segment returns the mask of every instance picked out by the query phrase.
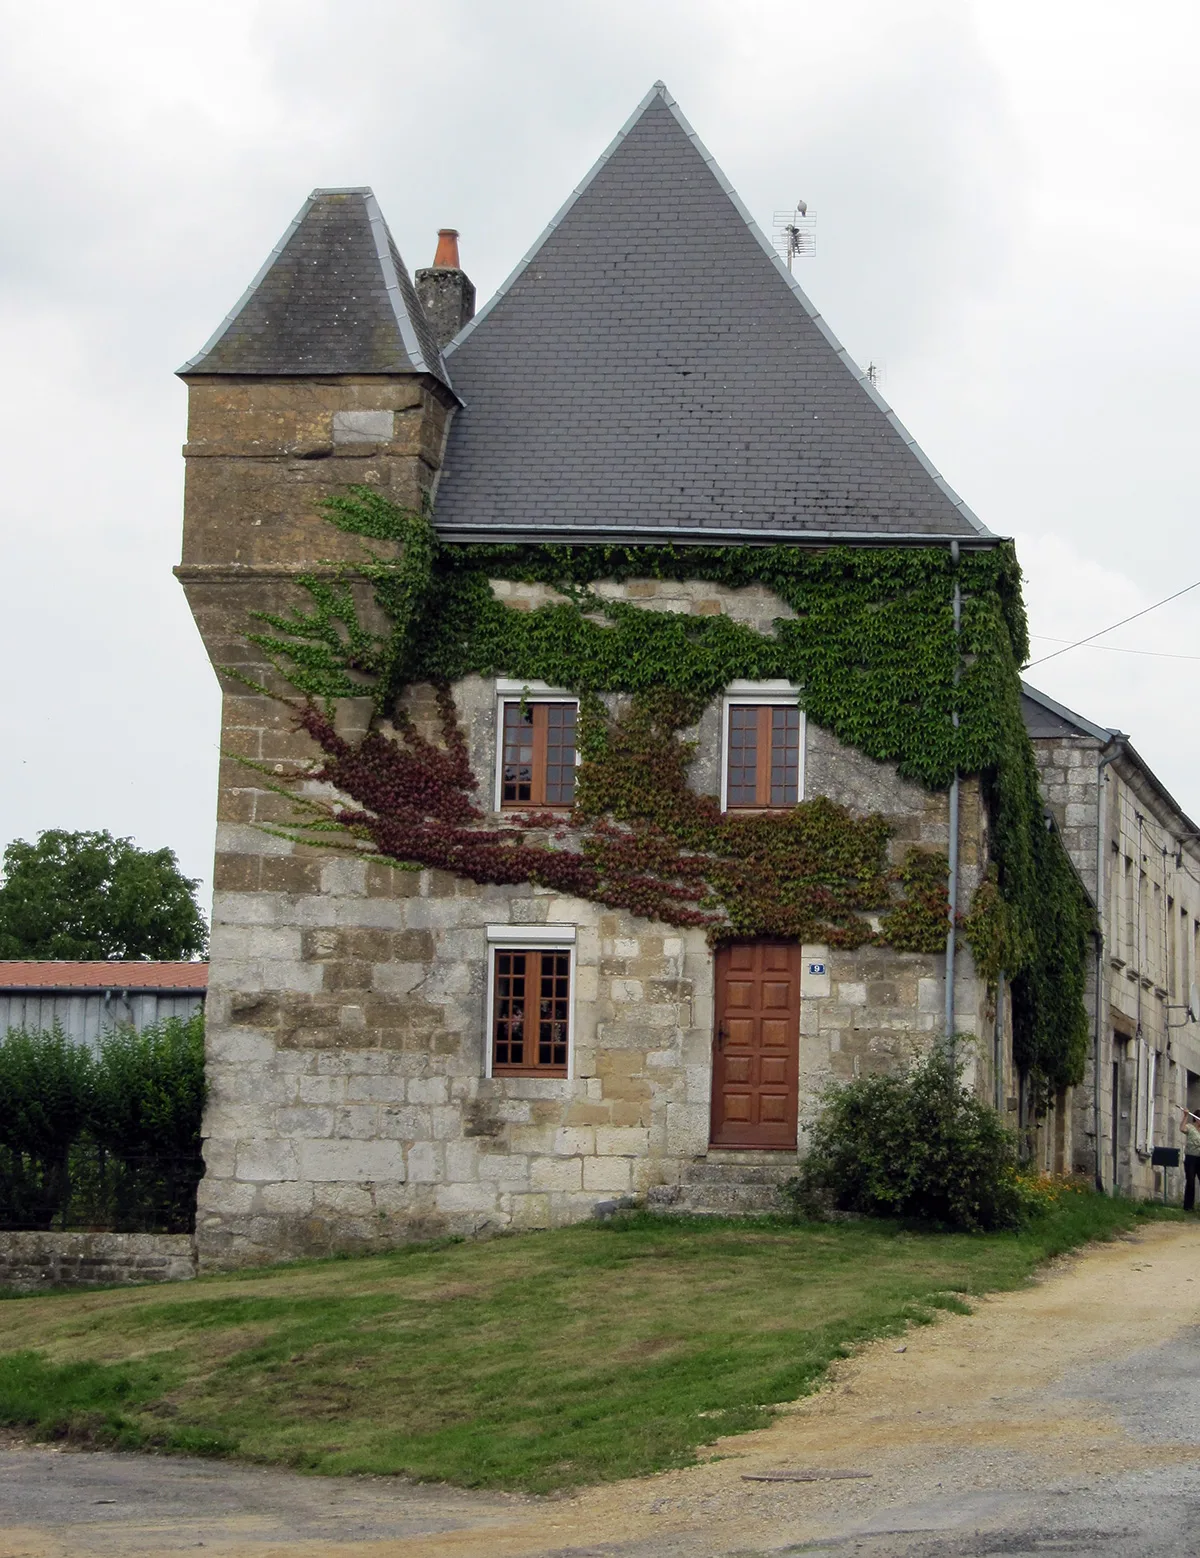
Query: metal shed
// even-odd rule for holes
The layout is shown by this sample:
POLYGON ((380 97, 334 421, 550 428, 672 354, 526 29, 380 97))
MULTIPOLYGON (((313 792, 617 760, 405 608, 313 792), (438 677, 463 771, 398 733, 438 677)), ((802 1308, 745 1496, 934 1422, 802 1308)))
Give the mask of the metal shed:
POLYGON ((93 1047, 105 1031, 130 1025, 137 1030, 174 1016, 185 1020, 204 1007, 208 977, 207 962, 99 961, 0 961, 0 1035, 16 1027, 29 1031, 50 1030, 56 1022, 71 1039, 93 1047))

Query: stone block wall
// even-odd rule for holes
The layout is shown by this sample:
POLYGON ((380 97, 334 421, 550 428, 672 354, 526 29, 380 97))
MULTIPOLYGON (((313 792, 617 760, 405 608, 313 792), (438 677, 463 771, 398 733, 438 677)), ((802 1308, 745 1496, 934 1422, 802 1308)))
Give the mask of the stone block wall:
POLYGON ((0 1232, 0 1290, 34 1292, 60 1287, 89 1287, 187 1280, 195 1276, 197 1267, 195 1243, 191 1235, 179 1235, 52 1231, 48 1232, 0 1232))
MULTIPOLYGON (((205 1123, 207 1172, 200 1191, 196 1237, 205 1267, 377 1246, 441 1232, 548 1226, 592 1215, 596 1202, 673 1183, 708 1146, 713 1014, 713 958, 701 931, 673 929, 532 886, 495 887, 299 846, 263 830, 286 817, 289 807, 259 772, 230 761, 222 776, 208 1010, 210 1101, 205 1123), (557 936, 573 948, 575 985, 572 1074, 566 1079, 488 1076, 487 1021, 489 927, 557 936)), ((944 958, 805 948, 826 973, 804 978, 801 1024, 802 1118, 825 1081, 900 1063, 931 1043, 942 1027, 944 958)), ((947 848, 948 804, 810 725, 806 733, 806 791, 889 817, 896 860, 912 845, 947 848)), ((787 610, 768 591, 634 580, 619 589, 652 609, 727 613, 765 629, 787 610)), ((273 701, 234 690, 226 698, 226 730, 243 754, 268 763, 313 755, 273 701)), ((493 804, 498 698, 495 684, 473 676, 454 688, 484 806, 493 804)), ((985 999, 963 948, 956 981, 961 1031, 980 1037, 979 1054, 968 1056, 983 1086, 990 1052, 985 999)), ((964 784, 961 832, 964 907, 986 863, 986 824, 978 787, 964 784)), ((719 786, 720 706, 715 703, 699 722, 693 783, 706 794, 719 786)), ((552 592, 499 581, 495 589, 515 609, 529 609, 552 592)), ((431 690, 414 687, 408 703, 418 728, 433 727, 431 690)))
POLYGON ((1052 815, 1071 860, 1092 897, 1097 900, 1097 851, 1099 820, 1099 758, 1102 744, 1088 737, 1065 736, 1057 740, 1041 738, 1034 741, 1034 750, 1043 798, 1052 815))

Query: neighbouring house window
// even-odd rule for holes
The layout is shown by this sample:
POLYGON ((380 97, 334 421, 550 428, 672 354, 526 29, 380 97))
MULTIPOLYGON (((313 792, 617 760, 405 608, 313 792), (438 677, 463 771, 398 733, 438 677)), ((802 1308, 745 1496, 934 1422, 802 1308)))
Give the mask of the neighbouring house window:
POLYGON ((1124 926, 1125 930, 1124 944, 1126 961, 1131 966, 1136 967, 1137 953, 1136 913, 1134 899, 1134 889, 1133 862, 1131 857, 1123 856, 1123 867, 1124 926))
POLYGON ((722 805, 728 809, 765 809, 791 807, 804 797, 804 719, 795 689, 785 682, 772 683, 735 683, 725 695, 722 770, 722 805))
POLYGON ((566 948, 502 947, 493 950, 491 1073, 549 1076, 568 1076, 572 991, 572 953, 566 948))
POLYGON ((564 701, 534 702, 515 700, 502 702, 500 801, 501 808, 568 807, 573 803, 575 792, 577 703, 564 701))

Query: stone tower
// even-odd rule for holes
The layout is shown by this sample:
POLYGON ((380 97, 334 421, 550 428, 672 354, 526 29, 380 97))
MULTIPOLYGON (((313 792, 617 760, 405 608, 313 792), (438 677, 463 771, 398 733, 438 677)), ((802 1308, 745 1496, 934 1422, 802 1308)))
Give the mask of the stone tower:
MULTIPOLYGON (((370 189, 314 190, 250 287, 202 351, 179 371, 190 389, 183 545, 179 576, 223 691, 209 1023, 210 1058, 239 1064, 211 1065, 206 1134, 209 1173, 199 1195, 198 1234, 207 1259, 219 1261, 230 1240, 253 1245, 256 1219, 286 1222, 293 1248, 325 1249, 325 1228, 312 1194, 297 1196, 283 1158, 296 1150, 277 1139, 276 1103, 305 1106, 345 1095, 316 1072, 315 1036, 329 1052, 362 1038, 370 1018, 351 969, 381 916, 365 906, 367 868, 309 848, 298 855, 263 829, 293 814, 268 777, 238 760, 271 766, 314 755, 307 738, 293 732, 288 711, 229 673, 270 684, 273 670, 248 640, 255 612, 286 612, 304 601, 293 579, 362 555, 360 542, 322 521, 320 503, 355 482, 376 487, 402 506, 418 506, 436 481, 455 398, 436 338, 370 189), (271 1096, 290 1055, 296 1074, 287 1100, 271 1096), (256 1069, 272 1060, 272 1080, 256 1069)), ((390 1178, 389 1144, 326 1140, 304 1171, 307 1182, 327 1185, 344 1218, 362 1200, 361 1181, 390 1178)), ((396 873, 383 870, 369 888, 385 896, 396 891, 396 873)))

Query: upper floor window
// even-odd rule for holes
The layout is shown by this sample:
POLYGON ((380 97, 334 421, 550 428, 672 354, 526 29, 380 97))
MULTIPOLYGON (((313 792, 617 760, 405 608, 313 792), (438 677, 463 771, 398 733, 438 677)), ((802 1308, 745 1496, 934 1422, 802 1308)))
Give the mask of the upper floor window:
POLYGON ((534 696, 500 697, 498 803, 500 808, 566 808, 573 805, 577 762, 577 702, 562 696, 543 700, 534 696))
POLYGON ((766 809, 792 807, 803 797, 804 721, 795 690, 785 683, 770 682, 761 684, 735 683, 725 697, 724 754, 722 769, 722 804, 727 809, 766 809))

